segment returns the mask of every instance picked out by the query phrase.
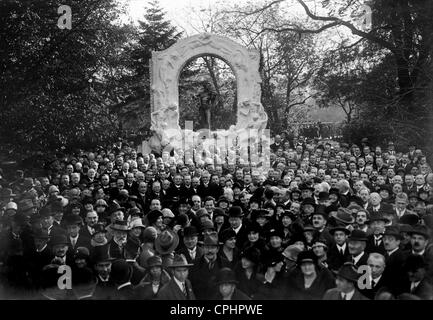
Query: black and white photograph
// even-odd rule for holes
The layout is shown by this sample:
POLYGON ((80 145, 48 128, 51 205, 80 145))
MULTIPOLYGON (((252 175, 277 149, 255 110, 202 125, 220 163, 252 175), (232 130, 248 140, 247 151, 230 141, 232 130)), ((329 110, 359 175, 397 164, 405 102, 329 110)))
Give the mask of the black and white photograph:
POLYGON ((269 301, 363 300, 371 307, 371 300, 433 300, 433 0, 0 0, 0 300, 147 301, 146 310, 160 309, 160 317, 173 319, 248 316, 263 317, 270 314, 269 301))

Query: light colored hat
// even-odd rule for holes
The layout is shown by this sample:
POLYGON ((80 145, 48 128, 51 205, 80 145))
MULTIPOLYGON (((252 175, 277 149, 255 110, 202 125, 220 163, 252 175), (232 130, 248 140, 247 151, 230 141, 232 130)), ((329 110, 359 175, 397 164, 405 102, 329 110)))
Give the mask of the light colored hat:
POLYGON ((139 218, 136 218, 130 221, 130 223, 129 228, 132 229, 138 227, 145 229, 146 227, 143 225, 142 220, 142 219, 138 217, 139 218))
POLYGON ((8 203, 7 204, 5 210, 13 210, 17 211, 18 209, 18 207, 16 203, 14 202, 10 202, 8 203))
POLYGON ((172 211, 168 208, 165 208, 161 210, 162 214, 163 214, 163 218, 174 218, 175 216, 172 211))

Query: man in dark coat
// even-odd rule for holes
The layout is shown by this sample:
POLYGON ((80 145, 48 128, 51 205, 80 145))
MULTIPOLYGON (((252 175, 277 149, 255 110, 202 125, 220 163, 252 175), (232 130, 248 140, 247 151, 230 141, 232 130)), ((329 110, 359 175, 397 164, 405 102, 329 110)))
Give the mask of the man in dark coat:
POLYGON ((403 267, 407 273, 410 283, 405 289, 405 293, 410 293, 417 296, 423 300, 433 300, 433 288, 426 277, 427 265, 423 255, 412 254, 408 256, 408 257, 403 267))
POLYGON ((94 268, 96 272, 97 278, 97 282, 95 290, 93 295, 96 300, 108 300, 113 299, 113 292, 116 288, 114 283, 111 277, 111 273, 112 263, 113 259, 108 255, 108 246, 99 246, 95 247, 91 258, 94 264, 94 268))
POLYGON ((112 300, 135 300, 135 291, 132 286, 131 281, 133 270, 132 266, 128 264, 129 263, 122 259, 118 259, 112 263, 111 272, 111 277, 113 282, 115 286, 115 290, 112 291, 112 300))
POLYGON ((366 233, 360 230, 353 230, 348 240, 349 252, 351 256, 351 261, 356 268, 367 264, 368 257, 368 253, 364 251, 366 248, 367 238, 366 233))
POLYGON ((359 276, 354 265, 348 262, 342 266, 337 274, 336 283, 336 288, 329 289, 324 295, 323 300, 369 300, 359 292, 357 288, 357 284, 359 276))
POLYGON ((183 233, 183 244, 177 251, 178 254, 183 254, 186 258, 188 262, 193 264, 199 260, 200 260, 204 253, 202 248, 198 246, 198 232, 195 226, 189 226, 184 228, 183 233))
POLYGON ((400 249, 400 245, 402 238, 399 228, 394 226, 387 226, 383 238, 384 247, 386 251, 385 256, 385 264, 384 277, 390 279, 394 279, 394 281, 391 281, 388 285, 390 291, 396 296, 404 292, 404 288, 407 287, 408 280, 407 275, 402 268, 403 265, 408 255, 400 249))
POLYGON ((69 242, 68 247, 69 245, 70 252, 74 252, 76 248, 81 247, 85 247, 90 250, 91 246, 91 239, 86 237, 84 234, 80 234, 80 230, 83 223, 82 218, 76 215, 71 215, 65 219, 65 225, 67 229, 68 238, 69 242))
POLYGON ((194 265, 191 270, 191 282, 198 300, 208 300, 214 295, 216 286, 216 278, 220 269, 222 268, 221 260, 218 254, 220 243, 218 239, 218 234, 215 232, 211 232, 205 236, 203 242, 204 255, 194 265))
POLYGON ((125 255, 125 247, 127 239, 128 226, 126 221, 116 220, 110 227, 113 231, 113 238, 108 244, 110 257, 118 259, 124 259, 125 255))
POLYGON ((335 243, 331 245, 327 253, 327 261, 329 269, 333 271, 338 271, 343 264, 351 260, 351 256, 349 252, 348 244, 347 243, 347 239, 350 234, 350 230, 346 228, 342 227, 335 227, 330 230, 330 234, 334 237, 334 241, 335 243))
POLYGON ((170 267, 173 273, 172 279, 165 285, 160 290, 157 295, 157 300, 196 300, 195 295, 191 283, 188 279, 190 269, 193 265, 188 263, 186 259, 183 255, 175 255, 173 262, 170 267))
POLYGON ((373 233, 368 237, 366 251, 369 253, 375 252, 379 253, 383 255, 385 254, 385 250, 382 237, 383 238, 382 234, 384 233, 385 229, 385 225, 389 221, 381 214, 375 213, 370 216, 370 222, 369 220, 370 228, 373 233))
POLYGON ((232 206, 229 210, 228 212, 229 216, 229 222, 231 226, 231 228, 235 231, 236 235, 236 247, 241 249, 243 245, 247 242, 248 238, 248 226, 244 224, 243 218, 244 214, 241 207, 237 206, 232 206))

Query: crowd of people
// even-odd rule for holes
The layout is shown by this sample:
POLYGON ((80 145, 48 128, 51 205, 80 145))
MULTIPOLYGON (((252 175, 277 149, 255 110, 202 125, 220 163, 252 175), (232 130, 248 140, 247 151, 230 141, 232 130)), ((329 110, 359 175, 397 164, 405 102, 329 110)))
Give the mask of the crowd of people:
POLYGON ((283 134, 275 136, 271 147, 271 169, 264 173, 246 163, 183 162, 167 153, 161 155, 141 154, 126 144, 119 143, 115 148, 93 150, 72 155, 62 155, 52 161, 43 176, 33 177, 18 169, 13 179, 7 179, 0 173, 0 211, 1 215, 0 246, 0 294, 3 299, 39 299, 62 300, 92 299, 127 300, 209 300, 350 300, 433 299, 433 173, 424 153, 413 144, 397 151, 392 141, 382 146, 371 146, 366 138, 356 145, 296 137, 292 139, 283 134))

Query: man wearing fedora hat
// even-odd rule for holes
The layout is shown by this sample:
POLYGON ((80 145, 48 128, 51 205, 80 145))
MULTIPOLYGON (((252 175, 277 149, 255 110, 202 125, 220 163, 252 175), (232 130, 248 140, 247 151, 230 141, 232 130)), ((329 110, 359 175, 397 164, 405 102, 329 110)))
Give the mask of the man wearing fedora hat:
POLYGON ((26 256, 29 273, 32 281, 33 288, 38 289, 40 285, 40 275, 43 267, 49 264, 53 258, 53 254, 48 246, 48 242, 50 237, 47 231, 42 229, 38 229, 33 232, 34 244, 35 249, 28 253, 26 256))
POLYGON ((195 263, 191 270, 191 280, 197 299, 202 300, 210 299, 213 294, 215 286, 216 277, 219 271, 222 267, 222 263, 219 255, 218 254, 219 248, 221 244, 219 241, 218 234, 214 231, 204 236, 202 244, 204 255, 197 261, 195 263))
POLYGON ((237 280, 235 274, 233 270, 229 268, 222 268, 217 275, 217 279, 216 283, 218 287, 218 291, 212 300, 251 300, 246 294, 237 288, 238 281, 237 280))
POLYGON ((69 250, 69 242, 65 233, 60 233, 62 234, 55 234, 50 237, 50 239, 49 244, 52 250, 52 252, 54 256, 51 262, 51 263, 55 264, 64 265, 72 265, 73 261, 71 260, 72 256, 68 254, 69 250))
POLYGON ((411 253, 414 254, 423 256, 424 260, 426 264, 427 275, 426 276, 429 282, 433 285, 433 246, 430 242, 430 231, 428 227, 424 225, 418 225, 413 227, 411 231, 408 232, 411 238, 411 253))
POLYGON ((124 259, 125 255, 124 251, 127 240, 127 236, 129 229, 127 221, 121 220, 117 220, 111 225, 111 229, 113 232, 113 236, 112 240, 108 242, 109 252, 110 256, 117 259, 124 259))
POLYGON ((174 256, 174 252, 179 244, 179 238, 176 232, 170 229, 167 229, 160 233, 157 237, 155 241, 155 248, 156 252, 160 255, 163 261, 163 267, 166 268, 170 266, 173 260, 174 256))
POLYGON ((367 264, 368 254, 365 250, 366 250, 367 240, 367 236, 365 232, 358 230, 353 230, 348 240, 348 244, 349 252, 351 256, 351 261, 357 269, 360 266, 367 264))
POLYGON ((403 237, 398 226, 387 226, 383 235, 383 240, 385 251, 385 265, 384 276, 389 279, 399 279, 399 281, 393 281, 389 284, 389 288, 395 296, 403 292, 405 283, 408 281, 406 273, 402 269, 401 267, 404 263, 406 259, 408 254, 401 249, 400 248, 400 244, 403 237))
POLYGON ((338 226, 330 230, 330 234, 334 237, 334 243, 330 247, 328 251, 327 258, 328 265, 329 269, 337 272, 344 263, 349 261, 351 257, 348 246, 347 241, 348 237, 351 232, 346 228, 342 226, 338 226))
POLYGON ((188 263, 186 259, 183 255, 175 255, 173 262, 170 267, 172 270, 173 275, 171 280, 165 285, 161 288, 157 295, 157 300, 196 300, 195 295, 190 281, 188 278, 190 269, 193 265, 188 263))
POLYGON ((336 276, 336 287, 328 290, 323 297, 323 300, 369 300, 359 292, 357 288, 357 284, 359 276, 354 265, 349 262, 347 262, 340 268, 336 276))

